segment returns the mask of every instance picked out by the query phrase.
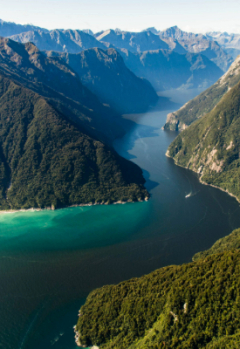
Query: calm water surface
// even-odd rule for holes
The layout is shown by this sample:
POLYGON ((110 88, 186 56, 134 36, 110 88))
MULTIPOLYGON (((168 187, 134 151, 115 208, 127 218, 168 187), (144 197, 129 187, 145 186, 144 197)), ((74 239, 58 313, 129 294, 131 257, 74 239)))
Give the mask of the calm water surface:
MULTIPOLYGON (((151 194, 151 201, 142 203, 65 209, 52 212, 21 213, 0 215, 0 348, 9 349, 75 349, 73 326, 76 322, 78 310, 90 291, 105 284, 114 283, 136 276, 142 275, 162 266, 189 262, 194 253, 210 247, 217 239, 226 235, 235 228, 240 227, 240 208, 235 199, 216 189, 202 185, 198 181, 197 175, 174 165, 172 160, 165 157, 165 153, 170 142, 176 137, 176 133, 168 133, 161 130, 169 110, 161 112, 157 111, 142 115, 131 115, 131 119, 136 122, 136 126, 122 139, 115 142, 115 148, 120 154, 136 163, 143 169, 147 187, 151 194), (184 198, 190 193, 190 198, 184 198)), ((185 93, 178 91, 171 91, 164 94, 181 105, 194 96, 196 91, 185 93)))

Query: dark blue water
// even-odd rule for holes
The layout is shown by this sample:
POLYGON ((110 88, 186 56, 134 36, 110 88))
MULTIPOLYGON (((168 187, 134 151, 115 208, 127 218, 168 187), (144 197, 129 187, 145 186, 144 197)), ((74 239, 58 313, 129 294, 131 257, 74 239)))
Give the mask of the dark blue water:
MULTIPOLYGON (((0 215, 0 348, 9 349, 75 349, 73 326, 76 322, 78 310, 90 291, 105 284, 114 283, 136 276, 140 276, 157 268, 171 264, 178 264, 190 261, 194 253, 208 248, 218 239, 228 234, 235 228, 240 227, 240 208, 235 199, 220 191, 200 184, 197 175, 174 165, 173 161, 165 156, 168 145, 176 137, 176 133, 168 133, 161 130, 170 109, 166 111, 157 111, 142 115, 130 115, 136 124, 123 139, 117 141, 114 146, 120 154, 135 162, 143 169, 147 187, 151 194, 151 201, 133 204, 76 208, 67 209, 51 212, 21 213, 0 215), (184 198, 190 193, 190 198, 184 198)), ((172 91, 169 95, 182 106, 195 92, 182 93, 178 91, 172 91)))

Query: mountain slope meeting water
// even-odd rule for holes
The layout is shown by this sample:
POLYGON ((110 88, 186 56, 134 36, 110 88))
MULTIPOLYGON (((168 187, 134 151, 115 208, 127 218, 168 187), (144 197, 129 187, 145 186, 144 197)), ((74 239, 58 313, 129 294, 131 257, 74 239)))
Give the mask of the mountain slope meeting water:
POLYGON ((144 180, 141 171, 136 165, 120 157, 114 150, 89 136, 75 124, 70 121, 66 116, 59 113, 42 97, 4 77, 0 76, 0 151, 1 167, 0 176, 1 180, 0 185, 1 194, 0 199, 0 210, 13 209, 55 207, 61 207, 80 204, 109 203, 116 201, 130 201, 141 200, 148 197, 147 191, 143 188, 144 180))
POLYGON ((183 130, 188 126, 194 121, 201 117, 212 110, 218 103, 225 94, 234 86, 240 81, 240 56, 238 56, 227 72, 212 86, 190 101, 177 111, 172 113, 169 113, 167 117, 166 123, 164 126, 164 130, 183 130))
POLYGON ((196 261, 200 259, 203 259, 210 255, 223 252, 225 251, 229 251, 233 250, 240 249, 240 229, 237 229, 227 236, 223 238, 218 240, 210 249, 205 251, 199 252, 193 256, 193 261, 196 261))
POLYGON ((130 349, 184 348, 188 349, 201 348, 224 348, 227 342, 227 348, 237 348, 240 339, 239 324, 239 287, 240 265, 240 250, 234 250, 211 255, 203 260, 201 259, 196 262, 179 266, 171 266, 160 269, 138 279, 133 279, 121 283, 117 285, 107 286, 94 291, 89 295, 85 304, 80 309, 78 322, 76 326, 76 340, 79 345, 96 345, 101 348, 130 349))
POLYGON ((173 158, 176 164, 191 169, 201 175, 201 181, 220 188, 235 196, 239 202, 240 198, 239 177, 240 176, 239 169, 240 144, 239 143, 240 121, 240 82, 223 96, 221 100, 213 110, 195 122, 179 135, 170 146, 168 150, 167 155, 173 158))
MULTIPOLYGON (((26 349, 75 349, 73 326, 76 324, 78 311, 91 291, 105 285, 115 284, 134 277, 140 277, 166 265, 189 263, 196 252, 208 249, 218 240, 240 226, 240 208, 235 199, 216 189, 199 183, 197 175, 193 172, 174 165, 173 161, 165 156, 167 148, 178 134, 173 132, 163 132, 161 128, 168 112, 172 111, 171 103, 166 111, 155 110, 144 114, 125 116, 136 122, 135 127, 129 130, 124 137, 115 141, 114 145, 117 152, 142 168, 146 182, 146 187, 152 198, 147 202, 132 203, 123 205, 101 205, 85 207, 75 207, 53 211, 27 212, 20 212, 9 214, 0 214, 1 231, 0 236, 0 329, 0 342, 5 349, 21 348, 26 349), (191 191, 192 195, 186 200, 185 196, 191 191)), ((197 95, 199 91, 176 91, 163 92, 163 97, 169 97, 176 103, 183 104, 197 95)))

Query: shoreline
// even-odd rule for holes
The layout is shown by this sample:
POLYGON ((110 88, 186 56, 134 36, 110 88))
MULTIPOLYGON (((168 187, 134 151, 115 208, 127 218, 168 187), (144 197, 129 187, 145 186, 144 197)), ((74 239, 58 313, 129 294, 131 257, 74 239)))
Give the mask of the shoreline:
MULTIPOLYGON (((214 188, 222 191, 226 193, 230 196, 236 199, 237 202, 240 203, 240 199, 236 196, 228 191, 218 186, 211 184, 209 184, 207 183, 202 180, 203 174, 202 175, 198 177, 200 183, 204 185, 213 187, 214 188)), ((166 157, 167 157, 173 160, 175 165, 191 171, 197 174, 199 173, 193 170, 176 163, 175 159, 170 156, 169 155, 169 151, 167 150, 166 154, 165 152, 166 157)))
MULTIPOLYGON (((73 326, 73 327, 75 335, 74 337, 76 345, 79 347, 86 348, 86 346, 81 344, 80 339, 80 333, 76 330, 76 326, 78 325, 73 326)), ((89 347, 92 349, 99 349, 99 347, 95 345, 89 347)), ((80 312, 78 315, 79 316, 81 316, 80 312)))
MULTIPOLYGON (((218 189, 226 193, 230 196, 236 199, 237 202, 240 203, 240 199, 238 197, 231 193, 229 191, 217 186, 213 185, 214 184, 209 184, 203 181, 202 178, 203 174, 199 179, 199 182, 204 185, 210 186, 214 188, 218 189)), ((192 171, 196 173, 198 172, 192 171)))
POLYGON ((88 207, 93 206, 106 205, 106 206, 123 204, 132 203, 145 202, 149 201, 150 196, 146 196, 143 200, 133 201, 121 201, 121 200, 110 203, 105 202, 103 203, 94 203, 78 204, 64 207, 58 208, 49 207, 43 208, 32 208, 26 209, 6 210, 0 210, 0 215, 3 214, 21 213, 26 212, 31 212, 50 211, 54 211, 71 208, 78 207, 88 207))

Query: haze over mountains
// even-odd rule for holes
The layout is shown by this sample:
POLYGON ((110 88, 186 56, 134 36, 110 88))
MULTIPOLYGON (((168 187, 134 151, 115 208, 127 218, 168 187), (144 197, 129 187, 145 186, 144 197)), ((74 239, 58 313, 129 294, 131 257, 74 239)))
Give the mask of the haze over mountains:
MULTIPOLYGON (((118 52, 121 54, 127 67, 138 76, 149 80, 155 89, 157 91, 185 86, 190 87, 207 87, 216 81, 222 75, 223 71, 209 60, 206 56, 197 54, 188 54, 185 49, 182 54, 177 50, 171 51, 166 43, 153 34, 147 33, 139 33, 140 36, 146 35, 146 40, 140 39, 141 45, 136 49, 126 42, 120 43, 113 40, 107 45, 97 40, 92 36, 80 31, 60 31, 56 30, 47 33, 39 31, 29 32, 10 37, 16 41, 25 43, 32 42, 40 49, 61 52, 74 53, 78 53, 90 48, 95 48, 95 47, 107 50, 107 46, 117 47, 118 52), (149 41, 148 34, 155 36, 157 38, 156 43, 149 41), (143 49, 144 53, 136 52, 143 49)), ((97 56, 101 60, 100 55, 97 56)))
POLYGON ((25 32, 11 37, 12 40, 23 43, 31 42, 35 44, 40 50, 51 50, 61 52, 78 53, 86 49, 96 47, 106 49, 106 45, 96 40, 93 36, 88 34, 83 31, 77 30, 54 30, 46 32, 41 30, 35 30, 33 31, 25 32))
POLYGON ((120 52, 124 59, 125 65, 137 75, 149 80, 156 91, 167 90, 173 88, 185 87, 192 88, 202 87, 201 88, 207 87, 217 80, 224 72, 207 58, 203 55, 190 53, 182 54, 173 51, 163 50, 158 50, 146 51, 142 53, 133 53, 122 48, 120 52))
MULTIPOLYGON (((16 41, 25 43, 30 41, 42 50, 46 50, 73 53, 78 53, 89 48, 97 47, 105 50, 109 47, 115 47, 122 56, 127 67, 134 72, 137 76, 145 78, 149 80, 157 92, 164 89, 175 88, 184 85, 190 87, 196 87, 209 86, 221 76, 223 71, 204 56, 196 58, 188 54, 186 50, 174 50, 157 36, 150 33, 136 33, 135 41, 136 47, 133 42, 129 42, 129 36, 127 41, 123 40, 123 43, 112 40, 112 42, 102 42, 96 39, 92 36, 80 31, 60 31, 56 30, 47 33, 39 31, 28 32, 10 37, 16 41), (155 43, 150 40, 148 34, 154 36, 156 40, 155 43), (141 49, 145 53, 138 53, 141 49), (139 39, 139 36, 145 37, 139 39), (200 74, 196 73, 198 69, 200 74), (186 56, 183 59, 182 55, 186 56), (176 69, 181 66, 181 69, 176 69)), ((104 40, 109 38, 107 36, 104 40)))
MULTIPOLYGON (((31 26, 16 26, 15 24, 7 23, 2 21, 2 36, 10 36, 15 41, 23 43, 32 42, 41 50, 71 53, 79 53, 85 50, 93 48, 98 48, 104 50, 111 48, 115 48, 122 56, 127 67, 137 76, 146 79, 150 82, 157 92, 163 90, 180 87, 191 88, 199 87, 206 88, 214 83, 230 65, 233 61, 232 57, 225 52, 221 45, 214 41, 212 37, 200 34, 188 33, 183 31, 175 26, 162 31, 158 31, 154 28, 150 28, 141 32, 126 32, 119 29, 102 31, 95 34, 89 29, 81 30, 64 30, 60 29, 52 30, 47 30, 31 26), (12 28, 7 31, 3 28, 12 28)), ((124 106, 122 110, 128 110, 124 106)), ((94 85, 90 83, 89 87, 94 85)))
POLYGON ((52 51, 47 52, 48 56, 54 57, 58 57, 65 61, 79 76, 83 85, 87 86, 92 92, 98 96, 101 102, 108 105, 121 113, 143 112, 148 110, 151 105, 153 106, 157 103, 158 99, 157 95, 150 83, 146 80, 139 78, 130 70, 126 66, 120 54, 114 49, 103 50, 98 48, 93 48, 77 54, 63 53, 59 53, 52 51))
POLYGON ((124 48, 133 52, 140 52, 152 50, 166 49, 175 51, 182 54, 187 52, 196 53, 201 53, 211 60, 224 71, 226 71, 232 62, 231 56, 227 55, 219 45, 201 34, 188 33, 181 30, 177 27, 173 27, 154 34, 152 29, 148 31, 137 33, 126 32, 117 30, 109 30, 104 32, 99 35, 95 33, 95 37, 100 41, 108 42, 114 46, 120 48, 124 48))
POLYGON ((235 59, 240 53, 240 34, 228 34, 227 32, 221 33, 223 32, 207 32, 206 35, 208 39, 216 41, 221 47, 235 59))

